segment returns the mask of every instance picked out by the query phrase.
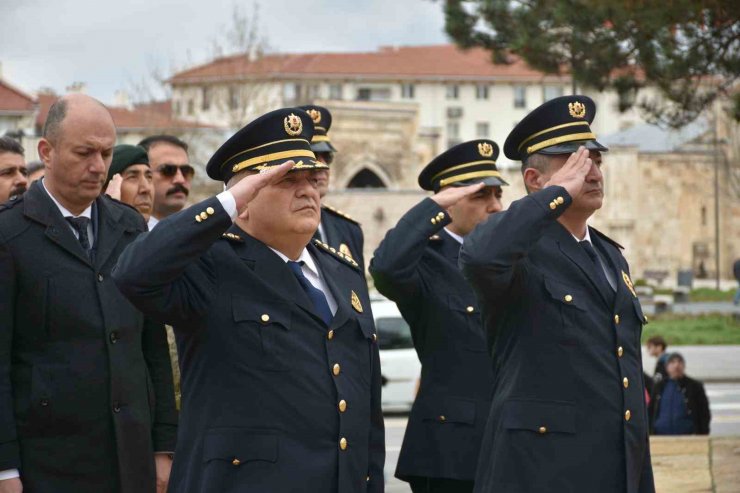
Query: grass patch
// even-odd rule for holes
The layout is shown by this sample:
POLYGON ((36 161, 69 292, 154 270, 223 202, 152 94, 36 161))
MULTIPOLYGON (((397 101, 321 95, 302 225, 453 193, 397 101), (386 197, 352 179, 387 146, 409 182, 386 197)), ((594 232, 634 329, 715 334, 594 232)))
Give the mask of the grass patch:
POLYGON ((653 318, 643 329, 642 344, 650 337, 657 335, 663 336, 669 345, 740 345, 740 320, 736 319, 731 315, 711 315, 691 316, 668 314, 663 314, 653 318))
POLYGON ((690 298, 692 302, 731 302, 735 293, 735 289, 724 291, 708 288, 698 288, 691 291, 690 298))

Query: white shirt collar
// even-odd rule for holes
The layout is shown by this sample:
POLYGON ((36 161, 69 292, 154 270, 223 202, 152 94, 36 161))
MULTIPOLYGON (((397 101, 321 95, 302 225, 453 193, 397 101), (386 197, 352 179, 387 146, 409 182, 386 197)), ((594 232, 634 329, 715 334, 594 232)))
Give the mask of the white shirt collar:
POLYGON ((148 228, 150 231, 158 224, 159 220, 155 217, 152 215, 151 215, 148 222, 148 228))
POLYGON ((577 237, 578 236, 572 235, 576 241, 580 243, 582 241, 587 241, 592 244, 589 227, 587 225, 586 232, 586 233, 583 239, 582 240, 577 237))
POLYGON ((44 184, 45 179, 42 179, 41 182, 42 187, 49 197, 50 197, 61 213, 63 217, 87 217, 88 219, 92 219, 92 203, 79 215, 75 215, 64 207, 47 189, 44 184))
MULTIPOLYGON (((318 277, 320 276, 318 269, 314 260, 311 256, 307 248, 304 248, 297 262, 304 262, 304 266, 308 268, 312 273, 318 277)), ((278 255, 286 263, 291 260, 285 255, 281 252, 273 248, 268 245, 268 248, 278 255)))
POLYGON ((444 229, 446 232, 448 234, 459 243, 462 245, 463 243, 464 238, 461 236, 451 231, 446 227, 444 229))

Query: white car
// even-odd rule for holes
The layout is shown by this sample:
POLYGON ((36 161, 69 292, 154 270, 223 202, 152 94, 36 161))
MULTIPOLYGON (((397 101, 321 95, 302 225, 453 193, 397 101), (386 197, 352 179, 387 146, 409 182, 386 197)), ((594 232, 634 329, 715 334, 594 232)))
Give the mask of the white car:
POLYGON ((421 366, 414 348, 409 326, 402 317, 395 303, 377 295, 371 298, 372 310, 374 316, 379 346, 383 387, 382 392, 382 408, 384 412, 405 412, 410 410, 415 398, 418 388, 421 366))

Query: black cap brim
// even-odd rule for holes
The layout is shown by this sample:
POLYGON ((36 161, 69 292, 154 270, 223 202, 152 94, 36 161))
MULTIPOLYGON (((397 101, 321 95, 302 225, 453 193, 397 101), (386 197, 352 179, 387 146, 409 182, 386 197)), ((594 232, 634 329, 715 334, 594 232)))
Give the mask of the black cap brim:
POLYGON ((329 152, 333 153, 337 151, 330 142, 326 141, 311 143, 311 150, 315 153, 325 153, 329 152))
POLYGON ((587 150, 596 150, 602 152, 608 151, 608 148, 595 140, 587 140, 585 141, 576 141, 563 143, 538 150, 536 153, 547 155, 556 155, 569 154, 577 151, 580 146, 584 146, 587 150))
POLYGON ((462 187, 482 183, 486 186, 507 186, 509 185, 506 181, 499 177, 492 177, 488 177, 466 180, 460 181, 453 184, 450 186, 458 187, 462 187))

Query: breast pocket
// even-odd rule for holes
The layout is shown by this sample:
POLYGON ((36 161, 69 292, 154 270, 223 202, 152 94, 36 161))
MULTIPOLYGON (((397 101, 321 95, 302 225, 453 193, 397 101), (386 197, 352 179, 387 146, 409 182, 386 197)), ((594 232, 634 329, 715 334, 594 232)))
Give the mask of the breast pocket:
POLYGON ((543 312, 539 314, 543 321, 543 325, 546 329, 546 336, 560 343, 568 345, 578 345, 581 320, 587 311, 587 303, 586 296, 576 288, 545 277, 544 284, 546 296, 551 302, 548 307, 543 307, 543 312))
POLYGON ((476 303, 470 298, 466 298, 455 295, 448 295, 448 306, 450 311, 460 323, 447 329, 453 333, 449 334, 466 350, 477 352, 487 352, 484 334, 482 328, 481 315, 476 303))
POLYGON ((240 353, 244 354, 244 363, 248 366, 267 371, 286 371, 290 370, 289 349, 291 341, 289 335, 292 317, 290 305, 272 300, 246 299, 235 295, 232 299, 235 328, 236 343, 240 345, 238 349, 240 353))

